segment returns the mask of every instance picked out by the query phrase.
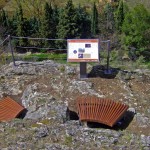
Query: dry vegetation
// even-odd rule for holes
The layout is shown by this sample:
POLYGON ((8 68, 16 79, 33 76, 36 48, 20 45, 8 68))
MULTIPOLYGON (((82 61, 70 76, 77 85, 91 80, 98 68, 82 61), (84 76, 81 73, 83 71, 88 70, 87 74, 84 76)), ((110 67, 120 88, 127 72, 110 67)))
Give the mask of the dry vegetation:
POLYGON ((0 9, 4 8, 8 3, 10 0, 0 0, 0 9))
POLYGON ((129 7, 133 7, 138 4, 140 3, 144 5, 146 8, 150 9, 150 1, 148 0, 125 0, 128 4, 129 7))

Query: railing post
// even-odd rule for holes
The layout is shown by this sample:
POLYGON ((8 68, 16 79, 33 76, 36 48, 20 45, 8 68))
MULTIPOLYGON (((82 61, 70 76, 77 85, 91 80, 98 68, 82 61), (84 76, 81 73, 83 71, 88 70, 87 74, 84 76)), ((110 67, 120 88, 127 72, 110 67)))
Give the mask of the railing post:
POLYGON ((110 41, 108 41, 107 46, 107 72, 109 69, 109 64, 110 52, 110 41))
POLYGON ((111 74, 111 69, 110 71, 109 66, 110 52, 110 40, 108 40, 107 45, 107 67, 105 71, 105 74, 111 74))
POLYGON ((14 67, 15 65, 16 67, 14 54, 11 41, 11 36, 9 34, 8 36, 10 47, 10 49, 12 56, 14 67))

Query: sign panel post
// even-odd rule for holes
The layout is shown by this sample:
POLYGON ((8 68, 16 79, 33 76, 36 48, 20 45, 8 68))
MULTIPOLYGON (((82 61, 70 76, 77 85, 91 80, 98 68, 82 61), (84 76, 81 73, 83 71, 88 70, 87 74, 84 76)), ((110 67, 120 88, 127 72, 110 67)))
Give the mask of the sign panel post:
POLYGON ((80 78, 87 78, 86 68, 87 64, 86 62, 80 62, 80 78))
POLYGON ((67 61, 70 62, 79 62, 80 64, 80 78, 84 78, 87 77, 86 72, 86 63, 89 62, 99 62, 99 39, 68 39, 67 42, 68 49, 67 56, 67 61))
POLYGON ((106 74, 112 74, 112 72, 109 68, 109 64, 110 54, 110 40, 108 40, 107 43, 107 69, 103 72, 106 74))

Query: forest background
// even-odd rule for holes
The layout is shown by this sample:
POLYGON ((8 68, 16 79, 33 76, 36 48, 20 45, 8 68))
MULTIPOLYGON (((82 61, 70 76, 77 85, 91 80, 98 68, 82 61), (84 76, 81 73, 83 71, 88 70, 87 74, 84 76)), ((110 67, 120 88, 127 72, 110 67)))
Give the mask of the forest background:
MULTIPOLYGON (((111 40, 111 57, 110 61, 117 66, 118 61, 125 62, 123 61, 131 62, 132 66, 139 67, 150 68, 150 1, 148 0, 91 0, 87 2, 87 0, 78 0, 74 1, 70 0, 42 0, 44 1, 36 0, 0 0, 0 40, 2 41, 9 35, 19 37, 48 38, 46 39, 75 39, 73 38, 82 39, 98 38, 101 40, 111 40)), ((13 39, 13 45, 17 53, 24 53, 28 51, 28 50, 22 47, 44 47, 52 49, 66 49, 67 45, 66 41, 60 40, 43 40, 35 41, 29 40, 25 38, 19 39, 13 39)), ((47 49, 35 49, 29 49, 33 53, 44 53, 51 52, 47 49)), ((101 58, 106 58, 106 53, 101 52, 101 58)), ((56 57, 60 55, 59 54, 55 54, 56 57)), ((2 47, 0 51, 4 51, 2 47)))

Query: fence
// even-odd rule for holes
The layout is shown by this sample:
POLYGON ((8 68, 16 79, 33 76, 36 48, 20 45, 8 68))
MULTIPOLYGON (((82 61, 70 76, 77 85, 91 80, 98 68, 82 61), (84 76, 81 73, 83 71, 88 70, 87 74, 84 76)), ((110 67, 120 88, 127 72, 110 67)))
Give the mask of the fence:
POLYGON ((9 36, 5 38, 0 44, 0 67, 3 65, 7 64, 11 62, 12 62, 12 54, 9 52, 10 48, 9 36))
MULTIPOLYGON (((36 61, 50 59, 55 59, 53 60, 61 59, 65 59, 66 62, 67 56, 67 39, 55 39, 41 38, 23 37, 10 36, 10 35, 0 44, 0 65, 9 64, 7 63, 13 62, 15 66, 15 61, 36 61), (44 47, 40 47, 40 44, 38 43, 42 43, 47 42, 47 41, 53 43, 61 42, 62 43, 66 43, 64 48, 58 48, 56 44, 52 46, 54 46, 55 47, 50 46, 44 47), (29 46, 23 46, 17 45, 17 44, 19 40, 26 40, 29 46), (55 55, 52 56, 54 57, 49 57, 48 53, 58 53, 55 55), (61 55, 61 57, 60 58, 57 54, 59 53, 63 53, 66 55, 61 55), (41 53, 41 57, 40 55, 36 55, 35 52, 37 53, 37 52, 41 53)), ((107 67, 107 71, 109 68, 110 48, 110 40, 106 40, 108 41, 100 41, 100 52, 105 51, 106 55, 105 58, 104 57, 100 57, 101 63, 103 60, 103 59, 106 59, 107 67)))

